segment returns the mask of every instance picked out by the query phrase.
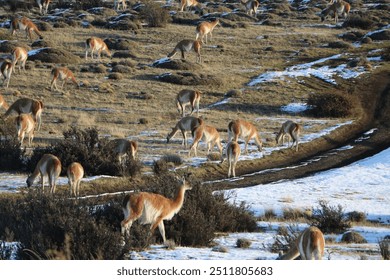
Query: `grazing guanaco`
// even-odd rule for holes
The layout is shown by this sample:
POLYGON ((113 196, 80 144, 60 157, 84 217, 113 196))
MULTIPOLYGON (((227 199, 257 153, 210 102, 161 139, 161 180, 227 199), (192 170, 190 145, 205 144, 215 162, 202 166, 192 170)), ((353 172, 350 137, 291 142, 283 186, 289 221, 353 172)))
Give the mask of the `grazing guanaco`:
POLYGON ((115 139, 110 141, 110 145, 112 146, 115 153, 120 164, 122 164, 122 162, 125 162, 126 157, 130 157, 133 161, 135 159, 138 151, 138 144, 136 141, 132 141, 127 139, 115 139))
POLYGON ((52 0, 36 0, 36 1, 38 5, 40 10, 40 14, 42 14, 43 15, 48 13, 48 8, 51 1, 52 0))
POLYGON ((202 8, 202 4, 200 3, 196 0, 181 0, 181 12, 183 12, 185 8, 187 10, 192 7, 196 8, 199 12, 200 12, 202 8))
POLYGON ((220 24, 220 23, 219 19, 215 19, 214 21, 208 22, 202 22, 196 26, 196 41, 200 37, 202 43, 204 43, 203 39, 205 36, 206 40, 206 45, 207 43, 207 35, 210 34, 210 43, 212 40, 212 32, 215 27, 220 24))
POLYGON ((9 106, 2 95, 0 95, 0 107, 2 107, 6 110, 8 110, 9 106))
POLYGON ((240 0, 243 5, 245 6, 246 12, 248 14, 251 16, 252 16, 252 14, 256 15, 258 9, 260 4, 259 3, 257 0, 248 0, 246 1, 240 0))
POLYGON ((26 17, 21 17, 23 18, 14 18, 11 22, 10 28, 11 30, 11 34, 14 36, 17 30, 24 31, 26 32, 26 38, 28 37, 32 43, 32 35, 33 31, 40 39, 44 39, 41 33, 39 32, 38 28, 31 20, 26 17))
POLYGON ((348 2, 341 0, 335 0, 331 5, 322 10, 321 15, 321 21, 324 21, 328 15, 333 15, 335 20, 336 25, 337 24, 339 15, 343 16, 346 19, 350 11, 351 6, 350 5, 348 2))
POLYGON ((114 10, 118 10, 117 11, 121 10, 120 7, 122 7, 122 10, 126 10, 127 8, 126 0, 115 0, 114 3, 114 10))
POLYGON ((20 72, 21 66, 25 72, 25 65, 28 57, 28 53, 26 49, 22 47, 15 47, 12 52, 12 66, 14 70, 16 66, 19 62, 19 66, 18 70, 19 74, 20 72))
POLYGON ((85 57, 86 61, 88 57, 88 51, 92 52, 91 53, 91 58, 94 59, 93 55, 95 51, 96 53, 97 51, 97 57, 99 61, 101 58, 101 54, 102 52, 106 53, 107 56, 111 57, 112 55, 105 42, 100 38, 95 37, 91 37, 86 40, 86 44, 85 57))
POLYGON ((28 136, 28 145, 31 146, 34 136, 34 132, 36 123, 33 118, 31 114, 28 114, 24 113, 22 114, 21 114, 15 118, 17 133, 20 144, 23 145, 23 143, 26 133, 28 136))
POLYGON ((38 123, 38 131, 40 130, 41 124, 41 116, 43 108, 43 102, 39 100, 36 100, 28 98, 21 98, 17 100, 8 108, 8 109, 4 115, 4 119, 5 119, 13 112, 15 112, 20 115, 20 114, 25 113, 31 113, 33 117, 34 121, 38 123))
POLYGON ((290 120, 282 124, 282 126, 280 130, 276 135, 276 144, 278 145, 282 139, 282 145, 284 145, 284 139, 286 135, 288 138, 288 148, 290 145, 290 139, 293 139, 291 148, 293 148, 295 142, 296 150, 297 151, 298 151, 299 139, 299 135, 302 130, 302 126, 290 120))
POLYGON ((241 154, 241 149, 239 145, 236 141, 232 140, 234 141, 229 141, 226 147, 226 152, 225 156, 224 156, 221 161, 221 165, 226 159, 228 162, 228 178, 232 177, 230 176, 236 177, 235 168, 236 170, 236 165, 241 154))
POLYGON ((9 84, 12 72, 13 71, 12 62, 6 59, 7 60, 0 60, 0 68, 1 74, 4 79, 2 84, 4 87, 4 83, 8 89, 9 85, 9 84))
POLYGON ((325 241, 323 233, 317 227, 311 226, 303 231, 298 237, 288 252, 284 255, 279 256, 278 260, 292 260, 300 256, 302 260, 322 260, 324 253, 325 241))
POLYGON ((213 149, 216 144, 222 157, 223 149, 221 144, 221 140, 220 135, 216 128, 212 126, 204 124, 204 121, 200 119, 200 125, 196 127, 195 128, 192 132, 193 139, 194 139, 189 151, 189 156, 191 156, 191 153, 193 149, 194 151, 194 155, 197 156, 197 148, 199 144, 199 143, 202 139, 207 145, 207 154, 209 154, 212 149, 213 149))
POLYGON ((262 150, 262 142, 260 138, 259 137, 256 127, 251 123, 250 122, 239 119, 237 120, 231 121, 228 126, 228 142, 230 142, 232 138, 235 142, 237 142, 239 137, 240 137, 244 138, 245 142, 245 153, 248 154, 247 147, 247 145, 250 139, 254 138, 256 144, 260 153, 262 150))
POLYGON ((62 81, 61 89, 63 90, 64 88, 64 83, 65 85, 66 81, 71 80, 79 89, 79 85, 76 80, 74 76, 73 72, 66 67, 55 67, 57 68, 53 68, 51 72, 52 79, 50 89, 53 90, 53 86, 56 90, 58 90, 57 85, 57 81, 58 79, 62 81))
POLYGON ((200 52, 201 47, 202 45, 201 41, 197 40, 189 40, 185 39, 185 40, 180 41, 175 47, 173 51, 166 56, 170 58, 171 58, 176 55, 180 50, 182 58, 184 61, 185 59, 185 52, 189 52, 193 49, 197 56, 196 60, 197 64, 202 62, 202 58, 200 52))
POLYGON ((132 223, 138 219, 140 219, 141 224, 151 224, 149 238, 153 233, 157 226, 165 244, 166 240, 164 224, 164 220, 171 220, 175 214, 179 212, 183 205, 185 192, 193 188, 183 179, 177 193, 176 197, 172 199, 165 197, 159 194, 147 192, 142 192, 129 194, 124 197, 123 204, 123 208, 124 218, 121 222, 121 232, 123 237, 129 236, 132 223))
POLYGON ((51 154, 44 154, 37 164, 33 173, 27 178, 26 182, 28 187, 32 187, 35 179, 40 175, 41 179, 42 192, 44 189, 44 177, 48 175, 48 179, 50 188, 50 193, 54 194, 56 187, 56 181, 60 175, 62 166, 60 160, 55 156, 51 154))
POLYGON ((176 101, 177 108, 182 117, 186 116, 185 115, 185 109, 187 105, 191 106, 191 110, 190 115, 192 115, 195 108, 197 112, 197 116, 199 116, 199 104, 201 96, 201 92, 196 90, 184 89, 178 93, 176 98, 177 102, 176 101))
POLYGON ((187 131, 191 132, 193 131, 195 127, 200 125, 201 121, 199 118, 190 116, 186 116, 179 120, 175 126, 176 127, 173 127, 171 132, 167 135, 167 143, 169 143, 170 139, 175 136, 178 131, 180 130, 183 136, 183 140, 181 144, 187 147, 187 137, 186 135, 187 131))
POLYGON ((74 195, 75 197, 79 197, 80 184, 81 180, 84 176, 84 170, 83 166, 79 163, 77 162, 73 162, 68 166, 67 171, 67 175, 68 181, 70 188, 70 196, 74 195))

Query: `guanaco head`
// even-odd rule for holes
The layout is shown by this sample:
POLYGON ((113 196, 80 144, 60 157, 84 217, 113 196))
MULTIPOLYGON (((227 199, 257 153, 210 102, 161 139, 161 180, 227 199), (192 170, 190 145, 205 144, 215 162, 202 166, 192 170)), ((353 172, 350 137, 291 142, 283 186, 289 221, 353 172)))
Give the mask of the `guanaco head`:
POLYGON ((26 181, 27 187, 31 187, 33 185, 33 181, 35 181, 30 177, 32 176, 29 176, 26 181))

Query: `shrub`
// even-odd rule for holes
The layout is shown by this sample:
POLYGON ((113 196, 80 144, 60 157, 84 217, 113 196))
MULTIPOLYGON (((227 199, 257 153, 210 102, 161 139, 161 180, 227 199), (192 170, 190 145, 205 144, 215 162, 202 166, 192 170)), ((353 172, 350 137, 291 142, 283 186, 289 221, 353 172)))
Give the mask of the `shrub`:
POLYGON ((56 199, 53 199, 52 195, 30 190, 26 195, 15 198, 3 198, 0 204, 1 213, 0 220, 0 232, 3 232, 7 226, 14 235, 15 240, 19 242, 19 246, 16 255, 17 259, 74 259, 78 260, 97 259, 121 259, 126 248, 122 248, 120 231, 113 227, 102 219, 99 222, 92 214, 94 210, 93 204, 87 204, 93 201, 81 200, 71 200, 64 196, 56 195, 56 199))
POLYGON ((348 18, 343 24, 342 26, 345 28, 349 27, 354 28, 358 28, 362 29, 367 30, 372 28, 374 24, 374 21, 366 17, 363 17, 359 15, 354 14, 350 14, 348 18))
POLYGON ((367 243, 367 240, 358 233, 357 232, 349 231, 342 235, 341 241, 347 243, 355 243, 359 244, 363 243, 367 243))
POLYGON ((312 225, 317 227, 324 233, 338 233, 343 232, 349 228, 350 228, 350 223, 347 221, 346 216, 343 211, 342 205, 334 206, 329 205, 327 201, 321 200, 319 202, 319 208, 313 208, 313 213, 311 218, 313 219, 312 225))
POLYGON ((0 125, 0 169, 5 171, 9 171, 20 170, 24 168, 24 161, 26 150, 22 149, 19 141, 17 135, 16 129, 14 123, 5 122, 0 125))
POLYGON ((354 211, 347 213, 347 219, 352 222, 354 222, 361 223, 366 221, 366 214, 362 212, 357 211, 354 211))
POLYGON ((314 94, 310 95, 307 104, 310 109, 306 111, 312 115, 316 117, 336 117, 334 118, 342 117, 346 117, 351 115, 354 107, 354 102, 352 98, 347 95, 343 95, 335 93, 328 93, 326 94, 314 94))
POLYGON ((277 234, 274 242, 271 246, 270 250, 275 253, 279 253, 286 252, 293 246, 295 246, 295 241, 299 234, 300 233, 297 227, 297 226, 292 225, 288 225, 287 227, 283 226, 279 226, 277 234))
POLYGON ((140 13, 143 18, 145 18, 148 23, 149 27, 165 27, 170 19, 170 17, 168 11, 164 9, 160 6, 160 4, 153 2, 150 1, 145 4, 140 13))
POLYGON ((249 248, 251 246, 252 242, 250 240, 243 238, 241 238, 237 240, 236 245, 239 248, 249 248))

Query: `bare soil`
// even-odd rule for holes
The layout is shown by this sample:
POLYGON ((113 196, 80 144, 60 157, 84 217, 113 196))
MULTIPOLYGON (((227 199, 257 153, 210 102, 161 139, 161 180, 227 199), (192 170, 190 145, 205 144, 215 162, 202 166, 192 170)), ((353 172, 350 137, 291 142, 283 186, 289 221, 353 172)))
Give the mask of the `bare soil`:
MULTIPOLYGON (((389 97, 390 65, 388 61, 373 62, 365 68, 366 73, 354 79, 345 80, 335 76, 336 85, 314 77, 288 78, 251 87, 247 85, 251 79, 269 70, 283 70, 290 66, 342 53, 345 61, 368 57, 373 50, 383 55, 390 46, 389 40, 369 41, 359 47, 352 47, 351 43, 328 45, 332 42, 343 41, 340 35, 350 32, 365 34, 370 31, 357 28, 332 27, 333 21, 322 23, 316 13, 321 10, 314 5, 303 12, 282 1, 280 7, 289 6, 288 10, 266 10, 254 18, 243 16, 237 20, 221 19, 221 26, 215 28, 212 41, 202 47, 203 64, 196 64, 196 53, 188 53, 186 62, 180 62, 180 54, 175 55, 176 69, 154 67, 152 63, 168 55, 179 40, 195 38, 195 23, 204 19, 188 12, 188 21, 184 15, 162 28, 143 27, 137 30, 112 30, 91 25, 92 19, 99 18, 108 21, 108 17, 99 16, 86 12, 90 18, 88 28, 80 26, 60 25, 42 31, 45 41, 54 48, 71 53, 81 59, 58 64, 36 60, 27 62, 27 73, 13 73, 9 89, 3 88, 0 92, 9 104, 23 96, 43 100, 44 106, 42 131, 37 132, 34 142, 35 147, 49 144, 61 138, 62 132, 72 125, 82 128, 97 127, 101 137, 111 138, 126 137, 139 141, 139 157, 145 164, 145 171, 149 171, 152 162, 165 154, 178 154, 184 157, 186 168, 176 171, 189 173, 203 181, 218 181, 205 184, 214 189, 234 188, 306 176, 316 172, 342 166, 376 153, 388 147, 390 143, 389 122, 389 97), (241 180, 223 180, 227 174, 227 166, 209 162, 197 167, 190 167, 191 158, 187 156, 188 150, 180 146, 181 140, 178 135, 171 144, 166 144, 166 135, 180 118, 175 105, 176 93, 185 88, 199 89, 202 93, 201 104, 201 115, 207 123, 217 127, 226 145, 228 123, 235 118, 249 119, 258 127, 265 147, 275 146, 273 133, 278 130, 282 120, 295 119, 308 124, 304 133, 311 133, 351 119, 353 124, 343 126, 324 137, 300 145, 299 153, 289 149, 278 150, 262 158, 238 162, 237 175, 242 176, 241 180), (300 113, 285 113, 280 107, 293 102, 305 102, 310 94, 323 94, 335 92, 354 96, 358 101, 353 115, 346 119, 323 118, 321 123, 312 124, 313 117, 300 113), (113 58, 104 57, 101 61, 84 59, 84 41, 92 36, 130 42, 126 48, 122 46, 113 51, 113 58), (60 92, 50 91, 51 69, 59 65, 65 65, 73 71, 81 87, 77 88, 70 83, 60 92), (227 103, 215 105, 226 98, 227 91, 240 89, 242 93, 229 98, 227 103), (356 141, 365 132, 373 128, 377 128, 368 140, 356 141), (114 68, 121 73, 114 79, 108 79, 114 68), (333 151, 346 145, 353 145, 353 149, 333 151), (271 169, 296 165, 300 167, 278 170, 271 169), (160 78, 170 73, 170 79, 160 78)), ((389 11, 358 6, 354 12, 364 11, 372 19, 381 19, 383 24, 390 21, 389 11)), ((54 26, 56 22, 40 16, 35 9, 25 15, 38 21, 45 21, 54 26)), ((0 16, 4 21, 12 16, 8 10, 0 8, 0 16)), ((9 38, 8 30, 0 27, 0 39, 9 38)), ((17 43, 31 45, 20 33, 17 43)), ((67 17, 77 17, 83 11, 72 11, 67 17)), ((233 11, 226 5, 220 4, 223 11, 233 11)), ((198 154, 207 156, 202 147, 198 154)), ((265 7, 271 7, 272 3, 264 3, 265 7)), ((378 21, 372 28, 380 28, 378 21)), ((238 4, 233 4, 236 8, 244 9, 238 4)), ((4 57, 10 53, 0 53, 4 57)), ((137 179, 137 183, 142 183, 142 179, 137 179)))

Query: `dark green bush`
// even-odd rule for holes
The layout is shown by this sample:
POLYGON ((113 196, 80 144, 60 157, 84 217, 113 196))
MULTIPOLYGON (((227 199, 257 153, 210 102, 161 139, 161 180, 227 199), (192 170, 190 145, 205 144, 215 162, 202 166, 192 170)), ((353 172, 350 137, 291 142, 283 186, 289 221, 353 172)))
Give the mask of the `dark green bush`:
POLYGON ((347 95, 343 95, 335 93, 328 93, 326 94, 314 94, 310 95, 307 104, 309 107, 308 114, 312 115, 316 117, 336 117, 334 118, 342 117, 346 117, 351 115, 354 108, 354 102, 352 98, 347 95))
POLYGON ((312 213, 312 221, 313 219, 312 225, 317 227, 324 233, 340 233, 345 231, 350 228, 350 224, 348 221, 341 205, 333 206, 329 205, 327 201, 321 200, 320 199, 318 208, 313 208, 312 213))
POLYGON ((1 122, 0 125, 0 170, 7 171, 12 171, 24 169, 24 160, 26 152, 24 148, 22 149, 19 141, 17 137, 17 132, 14 124, 9 122, 1 122))
POLYGON ((103 219, 98 219, 90 214, 95 211, 91 200, 72 200, 67 197, 58 195, 57 194, 54 200, 52 195, 39 192, 32 190, 25 195, 17 198, 3 198, 0 202, 0 240, 7 227, 13 235, 15 240, 20 243, 17 253, 17 259, 49 259, 56 258, 81 260, 94 259, 121 259, 125 248, 121 246, 122 239, 119 231, 103 219))
POLYGON ((358 233, 356 232, 351 231, 344 233, 342 236, 341 241, 347 243, 353 243, 358 244, 367 243, 367 240, 362 236, 358 233))
POLYGON ((145 19, 148 23, 149 28, 150 27, 165 27, 169 21, 170 20, 170 16, 167 10, 163 8, 162 8, 160 4, 155 2, 149 1, 150 2, 146 2, 140 13, 141 17, 145 18, 145 19))
POLYGON ((357 28, 367 30, 372 28, 375 22, 372 20, 366 17, 363 17, 359 15, 355 14, 351 14, 347 17, 349 18, 344 22, 342 26, 345 28, 349 27, 352 28, 357 28))

